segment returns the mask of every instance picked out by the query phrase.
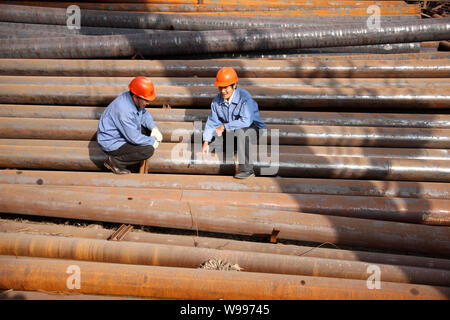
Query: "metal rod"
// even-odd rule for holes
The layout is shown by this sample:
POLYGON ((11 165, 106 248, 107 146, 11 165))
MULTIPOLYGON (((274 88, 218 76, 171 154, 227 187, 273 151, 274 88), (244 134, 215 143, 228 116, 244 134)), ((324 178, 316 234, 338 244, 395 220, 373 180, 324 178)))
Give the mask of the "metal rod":
POLYGON ((450 295, 449 288, 384 282, 381 290, 368 290, 366 281, 334 279, 317 277, 297 276, 207 270, 115 264, 66 260, 18 257, 10 256, 0 256, 2 267, 0 271, 0 287, 11 289, 74 292, 86 294, 105 294, 170 299, 353 299, 445 299, 450 295), (82 272, 82 284, 79 289, 68 289, 67 285, 68 279, 67 268, 72 265, 77 265, 82 272))

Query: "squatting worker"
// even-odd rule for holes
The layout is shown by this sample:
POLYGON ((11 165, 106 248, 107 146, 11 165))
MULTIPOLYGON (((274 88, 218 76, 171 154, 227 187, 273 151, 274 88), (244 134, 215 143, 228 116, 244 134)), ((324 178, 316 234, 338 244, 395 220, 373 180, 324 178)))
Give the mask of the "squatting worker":
POLYGON ((251 137, 258 137, 258 129, 265 129, 265 125, 262 121, 259 114, 258 105, 252 98, 249 92, 241 88, 237 88, 238 76, 234 69, 230 67, 225 67, 218 71, 214 85, 218 87, 219 93, 213 100, 211 104, 211 113, 207 120, 203 134, 202 155, 209 152, 209 146, 215 134, 218 138, 226 131, 237 137, 237 145, 239 168, 239 172, 234 177, 239 179, 243 179, 255 176, 251 159, 256 159, 256 154, 250 155, 251 149, 250 142, 255 148, 257 141, 252 141, 251 137), (254 134, 249 134, 248 130, 254 130, 254 134))
POLYGON ((150 79, 140 76, 133 79, 128 86, 129 91, 123 93, 110 103, 102 114, 98 125, 97 140, 102 149, 108 156, 103 165, 116 174, 126 174, 131 172, 126 167, 131 165, 135 165, 151 157, 162 140, 162 135, 155 123, 151 115, 145 109, 149 102, 154 100, 156 96, 153 84, 150 79), (151 135, 144 134, 147 130, 151 130, 151 135))

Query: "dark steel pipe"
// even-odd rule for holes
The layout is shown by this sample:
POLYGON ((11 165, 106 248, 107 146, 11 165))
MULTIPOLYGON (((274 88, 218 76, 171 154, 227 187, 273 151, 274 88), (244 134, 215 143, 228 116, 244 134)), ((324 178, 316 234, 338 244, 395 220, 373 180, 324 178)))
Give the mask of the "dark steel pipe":
MULTIPOLYGON (((304 256, 321 258, 363 262, 416 267, 450 270, 450 260, 410 255, 402 255, 376 252, 336 249, 332 249, 321 247, 313 247, 294 245, 284 243, 278 244, 206 237, 196 236, 169 234, 159 234, 152 232, 137 232, 129 231, 122 240, 143 243, 149 243, 165 245, 169 245, 222 250, 234 250, 244 252, 255 252, 284 255, 304 256)), ((0 221, 0 232, 12 233, 29 234, 55 235, 69 237, 74 237, 103 240, 107 239, 111 234, 111 230, 102 228, 99 224, 96 228, 83 228, 67 225, 60 224, 16 222, 16 221, 4 219, 0 221)))
MULTIPOLYGON (((368 280, 367 271, 371 264, 357 261, 348 261, 272 254, 200 248, 190 248, 183 246, 100 240, 39 235, 30 235, 14 233, 0 233, 0 254, 8 255, 63 259, 126 264, 190 268, 198 268, 203 263, 213 258, 235 264, 242 268, 244 272, 255 272, 277 274, 298 275, 333 278, 368 280)), ((395 266, 384 264, 378 264, 382 281, 401 283, 421 284, 448 287, 450 286, 450 271, 444 270, 403 266, 395 266)))
MULTIPOLYGON (((257 162, 255 168, 259 174, 261 168, 273 169, 278 176, 299 177, 359 179, 426 181, 450 182, 450 173, 449 160, 427 160, 395 159, 309 156, 294 156, 286 155, 277 162, 257 162)), ((0 145, 0 167, 5 168, 75 170, 91 171, 104 170, 103 163, 106 157, 102 150, 94 145, 90 148, 82 147, 71 147, 57 148, 46 146, 22 146, 0 145)), ((214 156, 201 159, 200 155, 186 151, 182 154, 177 154, 173 157, 172 152, 161 149, 154 154, 150 160, 150 172, 166 173, 217 174, 233 175, 236 170, 235 160, 231 162, 225 162, 214 156)))
MULTIPOLYGON (((425 90, 414 90, 403 88, 367 88, 363 89, 357 88, 320 88, 302 87, 268 88, 254 87, 251 91, 252 96, 261 108, 271 108, 296 109, 300 106, 308 106, 308 108, 319 108, 323 107, 338 108, 393 108, 419 108, 423 109, 450 108, 450 95, 441 88, 432 88, 425 90)), ((30 104, 81 105, 107 105, 125 90, 121 87, 113 86, 79 86, 57 85, 48 86, 34 85, 19 85, 5 84, 0 87, 0 103, 30 104)), ((156 99, 149 104, 153 106, 159 106, 166 104, 185 107, 194 106, 209 107, 213 98, 217 95, 217 89, 209 86, 199 87, 161 86, 156 89, 156 99)))
MULTIPOLYGON (((288 144, 292 145, 361 146, 396 147, 400 145, 405 148, 450 148, 450 129, 408 128, 366 127, 320 126, 273 125, 267 125, 267 134, 269 142, 276 129, 279 136, 279 143, 283 145, 288 144)), ((35 139, 78 140, 95 140, 98 124, 98 120, 62 119, 18 118, 0 118, 0 139, 35 139)), ((158 126, 162 133, 165 141, 170 142, 179 142, 197 136, 200 144, 202 128, 186 122, 158 122, 158 126)), ((189 140, 188 143, 196 140, 189 140)), ((291 153, 298 149, 294 149, 291 153)))
POLYGON ((0 174, 0 183, 75 186, 158 188, 167 189, 226 191, 249 192, 319 194, 332 195, 409 198, 442 199, 450 199, 450 191, 446 183, 391 181, 357 180, 329 179, 283 178, 279 177, 275 178, 259 177, 255 180, 237 181, 231 177, 223 176, 184 175, 170 174, 172 175, 154 173, 151 180, 136 174, 118 177, 114 175, 105 175, 104 173, 86 172, 31 171, 2 170, 0 174))
MULTIPOLYGON (((301 125, 332 126, 343 126, 417 128, 450 128, 450 115, 444 114, 406 114, 384 113, 358 113, 314 112, 302 111, 301 113, 289 111, 260 111, 262 121, 268 124, 301 125)), ((92 120, 99 119, 105 107, 71 106, 37 105, 16 105, 0 104, 0 117, 29 118, 70 119, 79 119, 92 120)), ((183 109, 179 108, 173 109, 147 108, 155 121, 172 122, 185 122, 206 121, 210 111, 206 109, 183 109)))
POLYGON ((259 29, 247 29, 200 31, 181 32, 173 31, 167 34, 114 35, 92 36, 55 37, 51 39, 24 39, 14 40, 6 39, 0 40, 0 58, 87 58, 130 57, 138 53, 147 56, 155 56, 164 57, 170 55, 225 52, 255 51, 281 49, 304 48, 311 48, 399 43, 446 40, 450 32, 450 18, 430 19, 421 21, 385 24, 379 29, 374 28, 370 29, 359 24, 347 25, 336 29, 328 26, 308 27, 293 29, 279 28, 259 29))
POLYGON ((204 270, 197 269, 142 266, 89 262, 83 261, 1 256, 0 289, 40 290, 51 292, 71 292, 87 294, 104 294, 145 297, 164 299, 225 299, 229 300, 238 299, 264 300, 275 299, 447 299, 450 294, 450 290, 444 287, 440 287, 382 282, 382 290, 368 290, 366 281, 358 280, 348 280, 314 277, 204 270), (82 284, 79 289, 67 289, 67 282, 69 275, 66 271, 70 265, 77 265, 82 271, 82 284))
MULTIPOLYGON (((417 78, 448 78, 450 71, 450 59, 446 58, 441 59, 425 60, 420 59, 398 61, 394 60, 378 60, 387 55, 381 55, 378 59, 364 60, 367 56, 362 54, 361 58, 347 56, 336 61, 336 56, 330 59, 328 55, 321 59, 296 60, 244 59, 206 60, 159 60, 155 61, 139 60, 70 60, 48 59, 0 59, 0 74, 7 75, 64 76, 95 76, 114 77, 123 76, 134 77, 138 74, 145 74, 154 77, 215 77, 219 69, 224 66, 234 67, 240 78, 262 78, 266 77, 279 78, 417 78)), ((449 57, 450 53, 445 53, 449 57)))
POLYGON ((150 201, 125 195, 111 195, 104 193, 92 193, 80 191, 71 191, 61 188, 18 185, 0 185, 0 202, 4 213, 20 214, 123 223, 194 230, 247 235, 270 235, 274 229, 280 230, 278 238, 283 239, 352 245, 393 250, 403 250, 448 256, 450 249, 449 227, 423 225, 388 221, 354 218, 252 208, 227 206, 213 203, 205 205, 172 200, 158 200, 150 201), (107 202, 109 206, 100 205, 107 202))

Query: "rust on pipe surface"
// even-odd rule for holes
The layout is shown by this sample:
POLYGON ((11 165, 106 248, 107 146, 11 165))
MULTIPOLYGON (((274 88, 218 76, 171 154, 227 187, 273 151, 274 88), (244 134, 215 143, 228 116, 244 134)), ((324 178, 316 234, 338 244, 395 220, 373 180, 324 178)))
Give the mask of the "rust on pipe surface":
POLYGON ((0 185, 0 204, 4 213, 20 214, 122 223, 214 232, 245 235, 270 235, 274 228, 280 230, 279 239, 307 241, 322 243, 327 242, 365 247, 433 253, 444 256, 448 256, 450 249, 449 227, 445 227, 346 217, 266 209, 229 206, 214 203, 204 204, 189 203, 176 200, 152 200, 122 195, 67 190, 63 188, 16 185, 0 185), (98 204, 108 203, 107 207, 98 204))
MULTIPOLYGON (((379 220, 450 226, 450 200, 434 199, 394 198, 358 196, 346 196, 303 194, 293 194, 249 192, 183 190, 159 189, 140 189, 144 193, 139 196, 140 200, 157 201, 179 201, 204 205, 213 204, 228 206, 290 211, 379 220)), ((136 195, 136 188, 116 187, 105 187, 101 188, 82 186, 46 186, 49 192, 88 192, 100 196, 104 194, 115 196, 128 196, 130 200, 136 195)), ((11 185, 12 188, 24 188, 24 190, 36 188, 36 186, 22 185, 11 185)), ((6 188, 10 185, 2 185, 0 188, 6 188)))
MULTIPOLYGON (((368 88, 363 91, 357 88, 342 88, 324 87, 320 88, 302 87, 267 88, 253 87, 249 90, 254 100, 263 108, 271 108, 296 109, 300 106, 311 108, 390 108, 407 108, 409 112, 412 109, 429 109, 450 108, 450 95, 439 88, 423 90, 412 90, 408 88, 368 88)), ((7 104, 12 103, 16 104, 95 105, 105 106, 126 90, 117 86, 83 86, 61 85, 21 85, 5 84, 0 87, 0 103, 7 104)), ((192 106, 209 107, 213 98, 217 95, 217 89, 209 86, 188 87, 178 86, 161 86, 156 89, 156 99, 149 104, 153 106, 159 106, 166 104, 185 107, 192 106)))
MULTIPOLYGON (((267 125, 267 142, 271 142, 273 133, 278 134, 279 144, 284 145, 344 146, 362 146, 395 147, 400 145, 404 148, 450 148, 450 129, 410 128, 366 127, 324 126, 309 126, 281 125, 267 125)), ((12 118, 0 118, 0 139, 32 139, 63 140, 96 140, 98 120, 66 119, 12 118)), ((183 122, 158 122, 157 124, 163 135, 165 142, 180 142, 191 143, 193 138, 201 142, 200 136, 202 131, 201 127, 197 126, 193 123, 183 122)), ((299 151, 295 149, 288 153, 299 151)))
MULTIPOLYGON (((445 160, 430 160, 394 159, 351 157, 337 157, 285 155, 282 159, 276 162, 270 160, 258 162, 254 165, 257 172, 263 168, 275 171, 278 176, 329 178, 360 179, 428 181, 445 182, 450 181, 449 161, 445 160)), ((91 148, 79 147, 63 147, 57 148, 46 146, 22 146, 0 145, 0 167, 5 168, 47 169, 95 171, 104 170, 103 163, 106 157, 102 150, 95 146, 91 148)), ((212 155, 201 160, 200 154, 192 154, 188 151, 183 151, 183 153, 174 157, 171 152, 159 150, 149 160, 149 171, 162 173, 217 174, 234 175, 236 170, 236 161, 221 161, 219 157, 212 155)))
POLYGON ((72 186, 111 187, 144 188, 155 188, 185 190, 201 190, 247 192, 321 194, 330 195, 411 198, 440 199, 450 199, 450 191, 446 183, 393 181, 355 180, 332 179, 283 178, 279 177, 274 178, 260 177, 243 181, 237 181, 233 177, 217 176, 162 174, 153 173, 150 178, 134 174, 118 177, 112 174, 88 172, 31 171, 1 170, 0 175, 0 184, 26 184, 72 186))
POLYGON ((360 280, 338 279, 316 277, 236 272, 182 268, 143 266, 91 262, 83 261, 1 256, 0 261, 2 268, 0 272, 0 288, 9 289, 57 291, 69 291, 87 294, 105 294, 170 299, 260 299, 264 300, 287 299, 447 299, 450 294, 450 288, 383 282, 381 290, 369 290, 365 281, 360 280), (67 268, 74 264, 79 266, 83 273, 82 284, 79 289, 67 289, 67 268))
MULTIPOLYGON (((204 262, 214 258, 234 264, 238 264, 245 272, 254 272, 349 279, 367 280, 367 269, 372 264, 363 262, 336 260, 320 258, 302 257, 249 252, 200 248, 188 248, 184 246, 148 244, 132 242, 112 242, 105 240, 99 240, 53 236, 0 233, 0 254, 8 255, 63 259, 141 265, 192 268, 197 268, 204 262)), ((384 264, 377 264, 382 276, 380 281, 431 285, 449 287, 450 283, 450 271, 406 266, 395 266, 384 264)))
POLYGON ((6 75, 65 76, 95 76, 114 77, 123 76, 134 77, 138 74, 152 75, 150 77, 215 77, 220 68, 224 66, 234 67, 240 78, 260 78, 264 77, 281 78, 285 77, 292 78, 448 78, 450 71, 450 59, 419 60, 404 60, 400 61, 390 60, 357 60, 353 57, 344 59, 336 63, 335 59, 324 61, 320 59, 311 61, 293 60, 247 59, 183 60, 94 60, 26 59, 0 59, 0 74, 6 75))
MULTIPOLYGON (((262 121, 268 124, 301 125, 349 126, 376 127, 439 128, 450 128, 450 115, 444 114, 417 114, 373 113, 316 112, 306 111, 299 112, 287 111, 268 111, 262 110, 260 114, 262 121)), ((99 119, 105 107, 73 106, 0 104, 0 117, 31 118, 66 119, 79 119, 92 120, 99 119)), ((206 121, 211 110, 205 109, 184 109, 180 108, 174 109, 147 108, 147 110, 152 116, 155 121, 174 122, 183 122, 206 121)))
MULTIPOLYGON (((450 270, 450 260, 436 258, 417 256, 365 251, 334 249, 319 247, 314 247, 286 244, 275 244, 260 242, 256 242, 208 237, 170 234, 160 234, 152 232, 138 232, 130 231, 121 241, 127 241, 143 243, 148 243, 223 250, 232 250, 246 252, 258 252, 262 253, 286 255, 315 257, 320 258, 385 264, 439 269, 450 270)), ((53 235, 103 240, 110 236, 111 230, 102 228, 99 224, 96 228, 82 228, 68 225, 43 223, 34 223, 18 222, 11 220, 0 219, 0 232, 8 233, 53 235)))

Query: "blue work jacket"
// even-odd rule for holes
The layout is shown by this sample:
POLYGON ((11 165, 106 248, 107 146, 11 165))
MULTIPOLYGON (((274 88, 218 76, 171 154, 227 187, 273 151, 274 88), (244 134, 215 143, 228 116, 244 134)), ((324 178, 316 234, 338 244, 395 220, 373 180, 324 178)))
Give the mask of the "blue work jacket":
POLYGON ((97 135, 97 140, 99 144, 104 151, 113 151, 118 149, 127 142, 136 145, 154 145, 156 138, 152 136, 147 136, 141 133, 141 126, 152 130, 156 125, 151 115, 145 109, 141 109, 136 106, 129 91, 123 93, 113 100, 103 112, 99 121, 97 135))
POLYGON ((249 92, 241 88, 236 88, 229 105, 223 98, 220 93, 214 98, 211 104, 211 113, 207 120, 203 134, 203 140, 210 142, 215 133, 215 129, 223 124, 224 124, 225 130, 229 131, 238 129, 247 128, 253 125, 260 129, 266 128, 265 124, 261 119, 259 114, 258 105, 252 98, 249 92))

